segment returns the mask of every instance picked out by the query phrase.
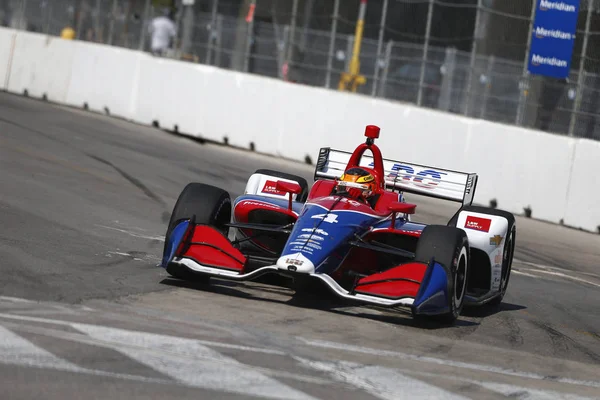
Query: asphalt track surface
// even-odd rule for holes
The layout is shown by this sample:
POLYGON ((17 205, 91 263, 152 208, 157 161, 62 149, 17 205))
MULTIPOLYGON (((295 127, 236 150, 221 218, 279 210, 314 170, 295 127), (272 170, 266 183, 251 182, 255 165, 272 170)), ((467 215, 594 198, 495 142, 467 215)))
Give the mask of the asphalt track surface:
MULTIPOLYGON (((489 398, 600 398, 600 236, 518 217, 517 251, 508 293, 499 309, 466 310, 454 327, 418 325, 408 315, 363 307, 352 307, 329 298, 299 296, 285 288, 256 283, 234 283, 214 279, 210 285, 190 284, 173 280, 158 266, 168 217, 180 190, 190 181, 218 184, 235 196, 242 193, 247 178, 256 168, 272 168, 312 177, 312 167, 211 144, 201 144, 157 130, 106 117, 0 93, 0 384, 5 399, 111 398, 338 399, 489 398)), ((411 197, 418 205, 416 219, 431 223, 445 223, 456 208, 452 205, 411 197)))

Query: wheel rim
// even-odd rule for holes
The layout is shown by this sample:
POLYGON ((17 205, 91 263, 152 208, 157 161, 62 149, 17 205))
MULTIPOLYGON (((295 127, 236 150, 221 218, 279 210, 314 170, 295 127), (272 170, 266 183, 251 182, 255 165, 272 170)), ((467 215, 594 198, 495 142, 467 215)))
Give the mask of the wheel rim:
POLYGON ((467 248, 463 247, 459 255, 456 271, 455 277, 454 294, 454 299, 457 307, 459 307, 462 301, 464 294, 466 290, 467 267, 467 260, 466 249, 467 248))

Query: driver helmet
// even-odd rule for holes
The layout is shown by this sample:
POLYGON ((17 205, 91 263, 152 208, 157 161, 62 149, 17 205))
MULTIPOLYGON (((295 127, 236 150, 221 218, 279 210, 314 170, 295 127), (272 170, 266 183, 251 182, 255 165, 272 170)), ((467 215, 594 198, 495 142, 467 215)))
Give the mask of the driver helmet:
POLYGON ((338 188, 338 192, 347 192, 353 197, 358 198, 362 197, 365 198, 369 197, 376 189, 376 181, 374 176, 366 169, 358 167, 354 167, 345 171, 345 172, 339 179, 337 184, 338 188))

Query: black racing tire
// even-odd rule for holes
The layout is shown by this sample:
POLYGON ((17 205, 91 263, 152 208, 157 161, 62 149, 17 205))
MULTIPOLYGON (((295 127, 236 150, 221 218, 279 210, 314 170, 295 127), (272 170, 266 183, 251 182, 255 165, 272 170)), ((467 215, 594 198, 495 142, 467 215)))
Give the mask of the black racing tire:
POLYGON ((495 209, 487 207, 477 206, 463 206, 452 218, 447 225, 452 226, 456 226, 458 216, 461 211, 467 211, 491 215, 503 217, 508 221, 508 227, 507 232, 509 232, 505 241, 503 253, 503 259, 500 288, 498 295, 486 304, 494 307, 500 305, 506 293, 511 273, 516 239, 516 219, 512 213, 499 209, 495 209))
MULTIPOLYGON (((162 254, 166 253, 167 239, 180 220, 188 219, 195 215, 195 224, 205 224, 217 229, 227 238, 230 229, 225 225, 230 222, 232 207, 230 196, 228 192, 220 188, 200 183, 189 183, 181 192, 175 205, 172 212, 165 238, 165 246, 162 254)), ((168 269, 166 271, 177 277, 188 280, 187 276, 182 276, 178 273, 174 274, 168 269)))
POLYGON ((470 264, 470 251, 467 234, 462 229, 440 225, 430 225, 425 227, 418 241, 415 256, 415 261, 425 263, 429 263, 432 258, 437 262, 445 266, 451 277, 448 284, 448 291, 451 295, 449 304, 450 308, 448 312, 440 315, 426 316, 415 315, 413 309, 413 315, 419 319, 425 318, 451 324, 458 318, 464 305, 468 282, 467 283, 470 264))
POLYGON ((254 172, 260 174, 268 175, 280 178, 292 180, 298 182, 302 189, 301 193, 297 197, 296 201, 301 202, 305 202, 308 196, 309 190, 307 181, 303 178, 296 175, 278 171, 266 169, 259 169, 254 172))

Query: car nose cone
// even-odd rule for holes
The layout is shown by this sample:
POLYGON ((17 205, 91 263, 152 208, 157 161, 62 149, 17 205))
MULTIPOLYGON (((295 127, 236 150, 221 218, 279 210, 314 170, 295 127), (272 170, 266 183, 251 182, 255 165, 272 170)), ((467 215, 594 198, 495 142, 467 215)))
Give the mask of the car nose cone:
POLYGON ((302 273, 311 274, 315 272, 315 268, 313 263, 310 260, 300 253, 293 253, 295 254, 286 255, 279 258, 276 264, 279 269, 295 272, 302 273))

